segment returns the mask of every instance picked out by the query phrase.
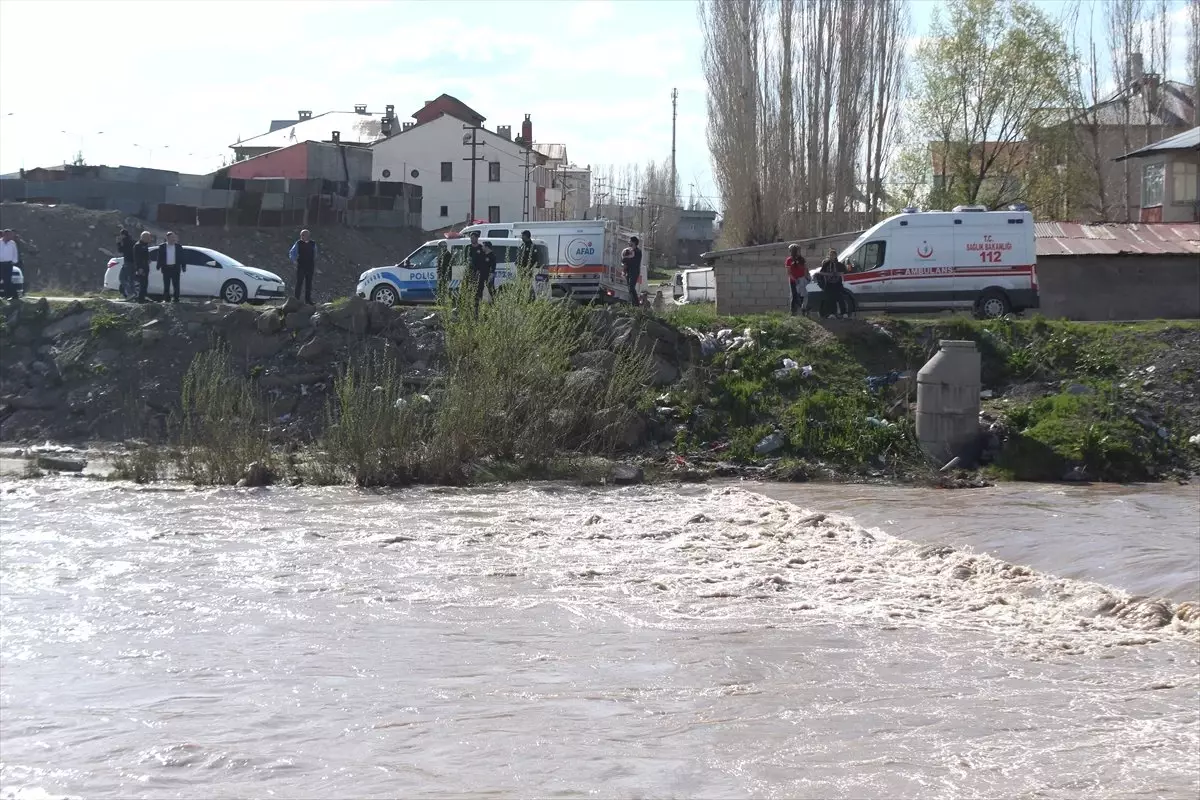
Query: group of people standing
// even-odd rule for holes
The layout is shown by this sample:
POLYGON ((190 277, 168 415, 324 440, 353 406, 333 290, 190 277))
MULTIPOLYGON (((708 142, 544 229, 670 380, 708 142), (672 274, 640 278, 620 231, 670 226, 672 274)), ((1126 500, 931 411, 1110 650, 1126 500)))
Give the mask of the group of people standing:
MULTIPOLYGON (((843 275, 848 271, 845 265, 839 261, 837 251, 831 247, 818 272, 814 274, 813 278, 821 290, 819 313, 821 317, 834 316, 838 318, 849 317, 851 306, 849 294, 844 285, 843 275)), ((790 244, 789 255, 785 261, 791 289, 791 314, 805 314, 809 312, 809 273, 799 244, 790 244)))
MULTIPOLYGON (((467 282, 473 287, 474 299, 474 311, 477 316, 485 287, 493 301, 497 295, 496 279, 497 275, 498 257, 491 242, 486 240, 480 241, 480 232, 472 231, 469 235, 469 242, 465 254, 465 261, 468 269, 467 282)), ((515 262, 519 280, 529 286, 530 299, 532 299, 534 276, 541 264, 541 257, 529 230, 523 230, 520 235, 521 243, 517 248, 515 262)), ((452 254, 448 242, 444 240, 438 244, 436 297, 441 301, 454 299, 450 296, 450 284, 452 272, 452 254)))
POLYGON ((121 293, 127 298, 139 303, 146 303, 151 265, 163 275, 163 301, 179 303, 181 294, 180 285, 182 273, 186 271, 182 249, 175 232, 167 232, 165 242, 153 254, 154 236, 148 231, 143 231, 136 243, 127 229, 122 228, 117 241, 117 248, 123 258, 119 279, 121 293))

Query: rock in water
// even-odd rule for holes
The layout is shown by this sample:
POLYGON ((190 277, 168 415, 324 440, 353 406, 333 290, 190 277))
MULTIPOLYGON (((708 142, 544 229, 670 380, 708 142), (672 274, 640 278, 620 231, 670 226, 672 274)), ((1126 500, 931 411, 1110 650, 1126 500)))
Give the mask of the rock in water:
POLYGON ((636 485, 644 482, 644 471, 639 466, 624 464, 616 464, 611 469, 609 476, 609 480, 616 485, 636 485))
POLYGON ((37 461, 37 466, 42 469, 46 470, 64 472, 82 472, 86 465, 86 461, 81 459, 74 459, 51 456, 38 456, 37 461))
POLYGON ((237 486, 242 488, 266 486, 270 484, 273 477, 268 467, 261 462, 253 462, 247 468, 242 478, 238 481, 237 486))

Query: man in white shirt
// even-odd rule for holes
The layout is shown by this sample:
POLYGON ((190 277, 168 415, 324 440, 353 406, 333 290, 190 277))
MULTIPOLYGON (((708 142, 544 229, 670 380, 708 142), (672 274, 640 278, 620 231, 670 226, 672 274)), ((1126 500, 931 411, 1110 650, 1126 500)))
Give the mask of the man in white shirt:
POLYGON ((17 297, 13 283, 13 271, 19 260, 19 253, 17 243, 11 230, 5 229, 0 234, 0 296, 14 301, 17 297))
POLYGON ((157 268, 162 273, 163 285, 163 302, 172 302, 172 296, 175 303, 180 302, 180 280, 181 272, 185 270, 182 255, 182 249, 178 244, 176 235, 172 232, 168 232, 166 236, 166 242, 157 249, 157 268))

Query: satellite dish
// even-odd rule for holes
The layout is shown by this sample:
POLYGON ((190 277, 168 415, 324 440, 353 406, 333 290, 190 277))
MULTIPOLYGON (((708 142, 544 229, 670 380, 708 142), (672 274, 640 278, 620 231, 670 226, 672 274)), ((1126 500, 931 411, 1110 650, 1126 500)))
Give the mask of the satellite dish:
POLYGON ((462 141, 463 145, 470 144, 471 140, 471 136, 469 133, 463 135, 462 141))
POLYGON ((410 173, 411 177, 415 179, 418 178, 420 173, 417 169, 413 169, 410 173))

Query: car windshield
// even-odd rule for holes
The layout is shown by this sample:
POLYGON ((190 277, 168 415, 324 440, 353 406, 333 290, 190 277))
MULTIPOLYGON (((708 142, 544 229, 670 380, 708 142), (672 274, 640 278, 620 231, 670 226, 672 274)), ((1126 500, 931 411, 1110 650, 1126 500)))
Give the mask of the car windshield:
POLYGON ((226 255, 213 252, 209 252, 205 254, 208 255, 219 263, 223 263, 227 266, 242 267, 248 266, 234 258, 226 255))

